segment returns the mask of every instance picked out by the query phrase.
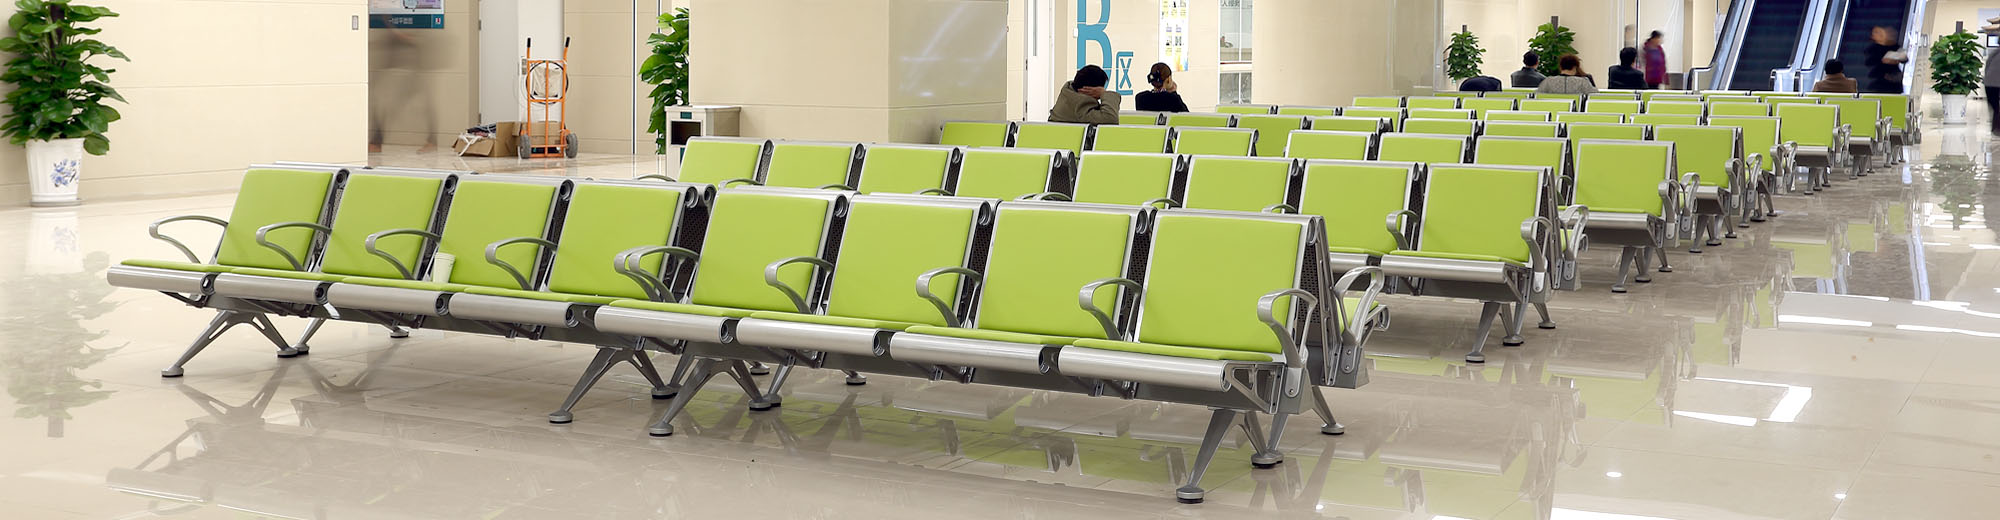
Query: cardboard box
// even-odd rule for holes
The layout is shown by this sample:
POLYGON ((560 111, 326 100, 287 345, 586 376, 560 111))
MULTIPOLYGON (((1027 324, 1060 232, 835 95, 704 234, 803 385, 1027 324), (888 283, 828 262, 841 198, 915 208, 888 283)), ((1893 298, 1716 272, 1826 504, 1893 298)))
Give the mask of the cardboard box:
POLYGON ((469 156, 490 157, 495 155, 497 139, 485 137, 478 137, 469 143, 462 137, 453 142, 452 148, 454 152, 461 156, 469 156))
POLYGON ((561 143, 561 123, 554 121, 544 121, 521 125, 526 127, 526 135, 521 137, 530 139, 534 146, 542 147, 555 146, 561 143))
POLYGON ((495 145, 494 149, 502 155, 515 155, 518 141, 519 123, 511 121, 496 122, 496 129, 493 138, 495 145))

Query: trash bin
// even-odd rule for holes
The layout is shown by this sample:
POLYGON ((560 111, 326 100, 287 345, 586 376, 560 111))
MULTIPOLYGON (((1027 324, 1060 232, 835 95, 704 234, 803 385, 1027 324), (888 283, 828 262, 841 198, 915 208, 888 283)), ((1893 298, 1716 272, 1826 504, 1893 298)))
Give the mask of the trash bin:
POLYGON ((675 106, 665 107, 667 118, 667 144, 673 146, 684 146, 690 138, 708 136, 739 136, 741 107, 731 106, 700 105, 702 106, 675 106))

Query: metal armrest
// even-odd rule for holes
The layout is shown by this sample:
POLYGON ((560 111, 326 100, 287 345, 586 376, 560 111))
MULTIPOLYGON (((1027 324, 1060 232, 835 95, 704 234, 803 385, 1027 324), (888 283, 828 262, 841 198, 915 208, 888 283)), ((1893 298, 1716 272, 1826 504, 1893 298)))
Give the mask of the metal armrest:
POLYGON ((1128 279, 1120 278, 1106 278, 1089 283, 1083 286, 1079 292, 1079 307, 1094 317, 1104 329, 1107 338, 1116 341, 1124 341, 1125 339, 1110 316, 1095 305, 1094 298, 1097 290, 1106 285, 1114 285, 1126 288, 1136 292, 1143 291, 1143 287, 1138 283, 1128 279))
POLYGON ((832 270, 833 264, 817 257, 804 256, 783 259, 773 262, 767 266, 764 272, 764 278, 767 284, 779 290, 789 298, 799 313, 811 313, 810 309, 800 294, 793 288, 779 280, 779 273, 782 267, 796 263, 808 263, 821 269, 832 270))
POLYGON ((952 327, 957 327, 961 325, 956 315, 951 308, 951 304, 934 294, 932 284, 935 277, 946 274, 957 274, 963 276, 962 280, 976 285, 983 280, 982 274, 967 268, 954 266, 950 266, 930 270, 923 273, 916 279, 916 294, 929 302, 939 311, 947 326, 952 327))
POLYGON ((1581 248, 1585 230, 1590 216, 1590 209, 1585 205, 1571 205, 1560 214, 1558 224, 1562 229, 1570 231, 1569 236, 1562 240, 1564 260, 1575 261, 1581 248))
POLYGON ((377 246, 377 242, 382 238, 400 235, 416 235, 421 237, 425 240, 434 241, 441 239, 440 235, 423 230, 406 228, 381 231, 370 235, 364 240, 364 247, 369 253, 385 260, 400 273, 403 279, 414 280, 415 276, 410 266, 406 266, 393 255, 380 250, 377 246))
POLYGON ((952 192, 950 191, 939 188, 928 188, 915 193, 918 195, 931 195, 952 196, 952 192))
POLYGON ((639 176, 634 178, 634 180, 658 180, 670 182, 676 182, 676 180, 661 174, 650 174, 639 176))
POLYGON ((163 218, 155 221, 149 225, 148 232, 151 237, 168 243, 184 254, 190 263, 203 263, 185 244, 176 239, 165 235, 160 232, 160 227, 165 224, 181 221, 197 221, 210 223, 226 229, 228 225, 227 221, 214 217, 199 215, 182 215, 163 218))
POLYGON ((828 184, 815 188, 818 189, 831 189, 847 191, 854 191, 855 188, 842 184, 828 184))
POLYGON ((1321 302, 1310 292, 1295 288, 1287 288, 1268 293, 1260 298, 1257 303, 1258 318, 1277 336, 1287 365, 1294 368, 1303 368, 1304 357, 1299 353, 1300 338, 1297 333, 1287 331, 1285 326, 1275 315, 1278 298, 1290 296, 1307 303, 1307 316, 1313 316, 1321 302))
POLYGON ((614 256, 613 263, 614 270, 636 282, 652 301, 668 301, 678 299, 660 279, 665 273, 677 270, 668 268, 663 262, 662 275, 652 275, 636 264, 644 258, 651 255, 664 253, 680 261, 698 261, 700 255, 688 249, 671 246, 641 246, 623 251, 614 256))
POLYGON ((1362 337, 1368 324, 1367 316, 1381 290, 1385 284, 1386 277, 1379 266, 1365 266, 1353 269, 1344 275, 1329 289, 1330 295, 1335 302, 1329 306, 1334 310, 1335 323, 1345 323, 1348 327, 1348 337, 1357 340, 1362 337), (1350 318, 1346 316, 1345 295, 1348 290, 1359 277, 1365 275, 1369 277, 1369 285, 1357 302, 1355 310, 1363 315, 1350 318))
POLYGON ((1015 200, 1031 201, 1040 200, 1071 201, 1070 197, 1064 194, 1057 192, 1042 192, 1037 194, 1025 195, 1020 197, 1015 200))
POLYGON ((1180 207, 1180 203, 1172 199, 1171 198, 1157 198, 1145 201, 1140 204, 1142 206, 1150 206, 1165 209, 1170 209, 1180 207))
POLYGON ((716 185, 719 188, 727 188, 737 184, 762 185, 761 183, 753 179, 743 178, 735 178, 718 182, 716 185))
POLYGON ((1695 194, 1700 184, 1700 174, 1695 172, 1687 172, 1681 177, 1680 188, 1683 206, 1680 210, 1683 218, 1694 214, 1698 198, 1695 194))
POLYGON ((1538 273, 1545 272, 1548 268, 1541 239, 1548 230, 1553 227, 1552 222, 1547 217, 1536 216, 1524 219, 1521 225, 1521 236, 1531 250, 1530 256, 1533 263, 1531 267, 1533 271, 1538 273))
POLYGON ((1395 238, 1398 249, 1409 250, 1413 249, 1411 242, 1405 231, 1407 219, 1416 217, 1416 213, 1407 209, 1393 212, 1388 215, 1385 223, 1387 231, 1395 238))
POLYGON ((330 233, 331 231, 329 227, 314 223, 302 222, 285 222, 268 225, 260 228, 255 233, 254 238, 257 243, 278 253, 290 264, 295 271, 303 271, 304 267, 302 262, 291 252, 284 248, 271 242, 267 238, 268 233, 275 230, 298 227, 304 227, 320 233, 330 233))
POLYGON ((1294 214, 1298 213, 1298 209, 1292 205, 1281 203, 1265 207, 1260 211, 1263 213, 1267 213, 1294 214))
POLYGON ((485 247, 484 256, 487 262, 496 266, 505 271, 515 279, 522 290, 534 290, 530 282, 510 263, 500 260, 497 256, 499 249, 508 245, 527 243, 536 245, 547 250, 554 250, 558 246, 554 243, 540 238, 526 237, 518 237, 494 242, 485 247))

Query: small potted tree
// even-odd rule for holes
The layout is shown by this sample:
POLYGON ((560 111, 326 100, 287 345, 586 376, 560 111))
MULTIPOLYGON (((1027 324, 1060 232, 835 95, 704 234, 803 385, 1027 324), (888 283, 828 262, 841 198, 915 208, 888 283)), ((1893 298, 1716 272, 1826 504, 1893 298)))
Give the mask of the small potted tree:
POLYGON ((109 151, 109 141, 103 133, 122 116, 105 100, 125 101, 107 82, 112 71, 89 62, 99 56, 125 60, 123 52, 90 37, 102 31, 81 25, 118 14, 107 8, 75 4, 67 0, 17 0, 18 11, 7 21, 14 34, 0 39, 0 51, 13 54, 0 79, 17 87, 3 99, 12 111, 0 125, 0 131, 16 145, 26 145, 31 187, 31 205, 42 206, 76 205, 83 152, 101 156, 109 151))
POLYGON ((1453 34, 1445 55, 1446 74, 1455 83, 1480 75, 1484 49, 1479 46, 1478 38, 1470 32, 1468 27, 1462 26, 1462 31, 1453 34))
POLYGON ((1947 124, 1961 124, 1965 122, 1967 95, 1983 85, 1982 52, 1984 48, 1975 34, 1962 31, 1940 37, 1930 52, 1932 89, 1942 95, 1943 111, 1942 121, 1947 124))
POLYGON ((1528 49, 1539 56, 1538 71, 1547 76, 1554 76, 1560 73, 1559 58, 1565 55, 1577 53, 1574 43, 1576 33, 1567 27, 1559 25, 1553 17, 1550 23, 1539 25, 1535 35, 1528 41, 1528 49))

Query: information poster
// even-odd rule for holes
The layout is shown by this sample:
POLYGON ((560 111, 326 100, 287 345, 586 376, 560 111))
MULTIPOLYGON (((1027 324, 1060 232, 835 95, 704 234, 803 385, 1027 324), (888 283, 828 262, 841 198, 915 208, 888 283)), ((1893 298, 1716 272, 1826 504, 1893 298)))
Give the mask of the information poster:
POLYGON ((370 0, 370 28, 429 29, 442 29, 444 25, 444 0, 370 0))
POLYGON ((1187 40, 1190 5, 1191 0, 1161 0, 1160 60, 1171 65, 1177 72, 1187 70, 1189 66, 1187 40))

